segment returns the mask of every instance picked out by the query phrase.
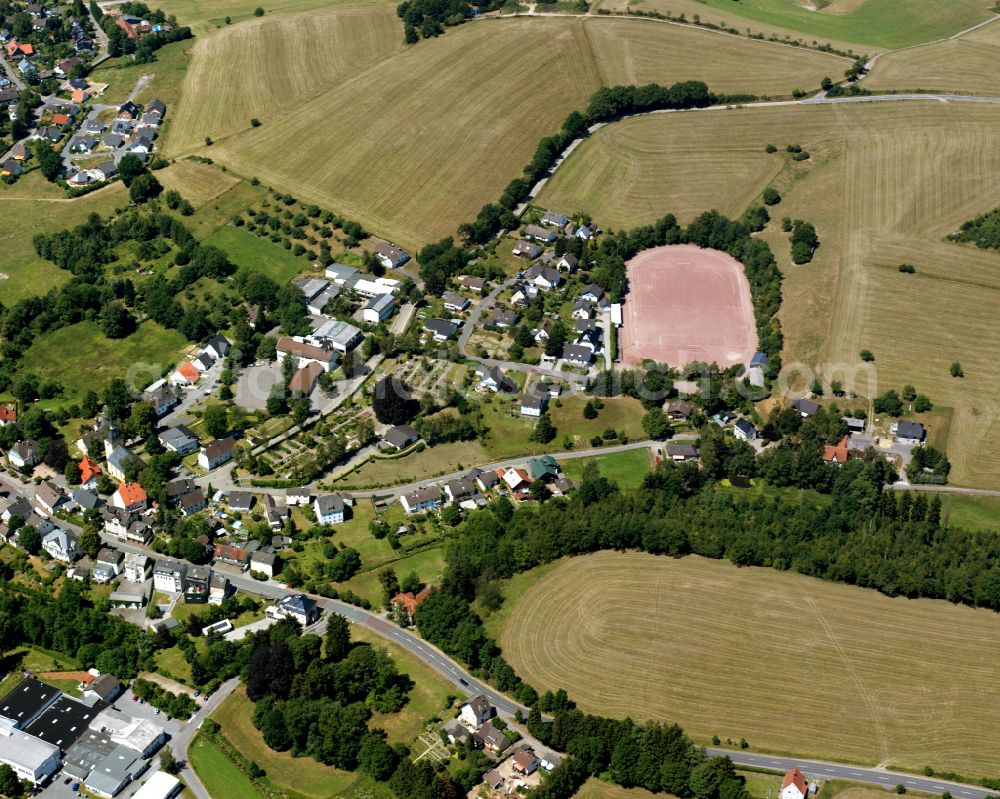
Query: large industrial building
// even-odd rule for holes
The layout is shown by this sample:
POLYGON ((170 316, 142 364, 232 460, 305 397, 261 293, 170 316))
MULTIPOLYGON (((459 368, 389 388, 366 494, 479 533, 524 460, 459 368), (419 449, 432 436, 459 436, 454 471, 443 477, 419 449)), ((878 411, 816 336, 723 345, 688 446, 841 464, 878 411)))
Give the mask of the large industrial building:
MULTIPOLYGON (((6 696, 0 699, 0 764, 8 764, 19 777, 35 784, 43 783, 62 767, 66 775, 83 783, 93 794, 110 799, 149 768, 146 759, 162 746, 166 738, 164 729, 149 719, 132 718, 93 694, 81 700, 64 694, 57 688, 30 677, 23 680, 6 696)), ((168 788, 161 779, 149 794, 168 788)))

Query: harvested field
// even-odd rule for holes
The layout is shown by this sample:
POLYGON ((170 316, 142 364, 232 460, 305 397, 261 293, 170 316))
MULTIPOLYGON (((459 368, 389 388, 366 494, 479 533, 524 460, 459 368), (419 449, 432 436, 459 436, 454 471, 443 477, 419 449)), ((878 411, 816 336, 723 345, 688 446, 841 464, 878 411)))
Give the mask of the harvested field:
POLYGON ((918 770, 925 765, 972 775, 994 774, 1000 766, 1000 722, 993 710, 1000 697, 993 666, 1000 655, 1000 617, 990 611, 955 606, 941 601, 893 599, 869 590, 761 568, 738 568, 728 562, 692 557, 673 559, 642 554, 606 552, 563 561, 518 599, 502 636, 503 650, 514 668, 540 691, 564 687, 584 710, 615 716, 678 722, 701 744, 715 734, 736 739, 746 735, 755 749, 848 762, 878 763, 918 770))
MULTIPOLYGON (((691 19, 697 14, 706 21, 723 22, 738 29, 803 39, 807 42, 830 43, 842 47, 851 42, 856 52, 872 52, 882 49, 893 49, 945 38, 989 18, 992 0, 950 0, 946 3, 926 0, 835 0, 826 7, 817 9, 822 3, 800 0, 743 0, 737 4, 729 0, 643 0, 637 8, 676 15, 684 13, 691 19)), ((603 0, 600 8, 621 9, 627 7, 626 0, 603 0)))
POLYGON ((892 89, 902 90, 919 89, 987 96, 1000 95, 1000 24, 994 23, 957 39, 889 54, 879 58, 864 84, 873 91, 892 89))
MULTIPOLYGON (((224 29, 197 42, 184 84, 183 97, 172 119, 165 145, 169 154, 182 153, 203 145, 206 136, 218 139, 238 131, 251 129, 250 118, 260 118, 262 131, 279 118, 279 113, 323 92, 402 49, 403 45, 398 19, 390 6, 342 7, 320 13, 260 18, 224 29)), ((315 121, 321 130, 328 122, 332 112, 327 108, 323 118, 315 121)), ((282 150, 289 143, 277 138, 274 143, 282 150)), ((345 107, 332 115, 351 112, 345 107)))
POLYGON ((176 190, 197 209, 223 194, 240 181, 231 175, 221 171, 218 167, 189 159, 184 159, 157 171, 157 178, 166 190, 176 190))
POLYGON ((996 186, 1000 180, 1000 134, 993 109, 979 105, 928 101, 819 107, 768 108, 651 115, 606 126, 573 153, 563 166, 570 171, 584 170, 611 152, 599 140, 614 136, 634 166, 617 177, 610 173, 603 183, 604 199, 596 185, 579 195, 564 194, 557 205, 547 193, 544 201, 567 212, 582 207, 604 225, 603 208, 613 220, 632 218, 628 226, 650 222, 675 208, 669 202, 685 186, 704 187, 702 209, 727 207, 734 195, 755 197, 763 185, 774 184, 784 197, 770 212, 774 221, 761 236, 769 242, 785 275, 780 316, 785 337, 784 363, 800 362, 815 367, 842 364, 853 370, 861 348, 874 351, 877 385, 857 382, 856 391, 865 396, 911 383, 938 405, 955 409, 947 439, 952 483, 1000 488, 1000 428, 995 399, 1000 392, 1000 372, 993 367, 1000 336, 992 310, 1000 305, 1000 253, 947 242, 943 238, 966 220, 997 206, 996 186), (816 226, 821 244, 811 265, 800 267, 791 264, 789 239, 776 222, 784 216, 808 220, 816 226), (752 185, 717 179, 716 158, 729 159, 742 153, 752 185), (798 143, 812 154, 808 161, 792 162, 785 153, 765 154, 765 144, 798 143), (628 193, 627 184, 641 171, 649 194, 645 207, 628 193), (960 360, 967 376, 960 381, 949 376, 949 364, 960 360), (897 272, 901 263, 916 265, 915 276, 897 272), (691 153, 681 164, 668 149, 691 153), (669 142, 669 146, 646 147, 647 141, 669 142))
MULTIPOLYGON (((644 20, 525 18, 481 21, 394 54, 363 71, 343 76, 319 94, 319 81, 304 81, 317 95, 288 104, 282 92, 269 89, 302 80, 300 72, 269 61, 270 47, 260 47, 260 64, 252 67, 249 81, 240 73, 240 93, 255 96, 254 103, 217 119, 220 93, 213 85, 245 50, 218 37, 238 35, 240 26, 208 38, 198 46, 181 105, 167 141, 171 155, 197 149, 240 173, 357 220, 378 234, 412 249, 452 233, 521 171, 542 136, 555 132, 569 111, 583 108, 592 92, 605 82, 705 79, 715 91, 786 95, 803 81, 816 86, 823 75, 843 71, 845 60, 831 56, 644 20), (260 128, 248 128, 251 114, 263 120, 260 128), (202 148, 205 134, 215 139, 212 148, 202 148), (709 47, 717 57, 700 58, 709 47)), ((281 20, 264 18, 255 34, 265 39, 281 20)), ((294 25, 282 23, 278 30, 298 44, 294 25)), ((389 36, 391 48, 398 46, 398 30, 389 36)), ((322 66, 319 74, 334 73, 334 67, 322 66)), ((336 37, 348 36, 347 28, 337 28, 336 37)))
POLYGON ((629 291, 623 307, 623 325, 620 332, 622 359, 625 363, 638 364, 650 360, 679 367, 693 362, 716 363, 723 367, 748 363, 756 349, 757 337, 750 289, 741 264, 726 253, 704 249, 691 245, 674 245, 643 251, 628 262, 629 291))

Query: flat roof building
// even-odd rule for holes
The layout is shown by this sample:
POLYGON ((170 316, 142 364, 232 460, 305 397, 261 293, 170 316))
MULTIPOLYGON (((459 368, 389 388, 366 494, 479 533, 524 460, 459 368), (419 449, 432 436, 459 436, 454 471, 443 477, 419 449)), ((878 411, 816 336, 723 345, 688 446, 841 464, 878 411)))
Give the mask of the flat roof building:
POLYGON ((11 767, 19 779, 27 780, 34 784, 41 782, 58 770, 61 760, 61 754, 59 748, 13 727, 8 723, 0 723, 0 764, 5 764, 11 767))
POLYGON ((36 719, 56 701, 62 693, 60 689, 33 678, 27 678, 23 680, 0 701, 0 715, 11 720, 13 726, 23 729, 36 719))
POLYGON ((181 784, 177 778, 162 771, 156 771, 149 779, 132 797, 132 799, 171 799, 181 791, 181 784))
POLYGON ((97 716, 108 704, 102 700, 97 700, 92 706, 68 696, 62 695, 34 721, 26 727, 25 731, 65 751, 80 738, 97 716))
POLYGON ((118 793, 131 781, 145 771, 148 766, 142 759, 140 755, 130 748, 119 745, 108 755, 99 762, 84 783, 87 789, 104 799, 110 799, 118 793))

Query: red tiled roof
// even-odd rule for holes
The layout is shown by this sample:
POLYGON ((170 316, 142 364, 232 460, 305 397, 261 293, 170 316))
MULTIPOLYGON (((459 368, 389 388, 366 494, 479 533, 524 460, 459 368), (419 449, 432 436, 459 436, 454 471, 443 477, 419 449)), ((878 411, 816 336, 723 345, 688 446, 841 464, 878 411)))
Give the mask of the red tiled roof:
POLYGON ((5 422, 15 422, 17 418, 16 410, 5 405, 0 405, 0 421, 5 422))
POLYGON ((408 615, 412 618, 415 613, 417 606, 423 602, 434 590, 432 586, 427 586, 415 595, 411 592, 399 593, 392 599, 392 603, 402 606, 406 611, 408 615))
POLYGON ((54 114, 51 119, 53 124, 62 126, 68 124, 70 120, 69 116, 66 114, 54 114))
POLYGON ((800 793, 805 796, 808 788, 805 777, 798 768, 794 768, 785 775, 782 785, 782 790, 793 783, 800 793))
POLYGON ((146 493, 140 484, 136 483, 126 483, 122 482, 116 492, 121 498, 123 503, 126 508, 131 507, 132 505, 146 502, 148 498, 146 493))
POLYGON ((826 462, 845 463, 849 457, 848 442, 848 437, 844 436, 836 445, 826 445, 824 449, 823 460, 826 462))
POLYGON ((102 473, 101 467, 96 463, 85 456, 80 462, 81 482, 85 484, 91 480, 94 477, 102 473))
POLYGON ((178 367, 176 371, 182 376, 190 382, 195 383, 199 378, 199 373, 192 363, 187 360, 178 367))

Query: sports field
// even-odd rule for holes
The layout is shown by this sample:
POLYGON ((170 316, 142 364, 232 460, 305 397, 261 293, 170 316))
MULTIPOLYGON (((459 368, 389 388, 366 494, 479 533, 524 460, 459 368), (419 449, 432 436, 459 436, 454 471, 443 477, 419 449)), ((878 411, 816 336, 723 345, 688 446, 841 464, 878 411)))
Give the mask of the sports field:
POLYGON ((1000 95, 1000 22, 996 22, 957 39, 888 54, 879 58, 864 84, 872 91, 894 89, 900 90, 915 89, 934 90, 943 92, 990 96, 1000 95))
POLYGON ((745 736, 754 749, 848 762, 883 763, 919 771, 925 765, 972 775, 994 774, 1000 766, 1000 721, 993 709, 1000 698, 994 667, 1000 653, 1000 618, 995 613, 929 600, 890 599, 873 591, 760 568, 738 568, 728 562, 691 557, 676 559, 633 553, 608 552, 564 560, 518 599, 501 638, 505 654, 515 670, 539 690, 565 688, 584 710, 621 717, 679 722, 698 742, 707 743, 713 734, 736 740, 745 736))
MULTIPOLYGON (((697 14, 706 21, 723 21, 736 28, 803 39, 807 42, 831 43, 843 47, 845 43, 852 43, 857 53, 904 47, 947 37, 989 18, 992 4, 989 0, 860 0, 708 0, 643 0, 635 7, 644 10, 670 11, 675 17, 684 12, 691 19, 697 14)), ((623 9, 628 0, 601 0, 600 8, 623 9)))
MULTIPOLYGON (((601 186, 580 182, 581 193, 542 194, 542 202, 564 210, 583 209, 600 222, 631 218, 630 226, 650 222, 674 208, 673 199, 687 186, 700 187, 701 209, 732 207, 733 195, 756 197, 763 186, 773 183, 784 197, 770 212, 774 221, 764 233, 784 271, 782 321, 785 338, 784 363, 856 366, 861 348, 874 351, 877 386, 855 385, 862 396, 911 383, 940 406, 955 408, 948 437, 953 483, 1000 488, 1000 428, 995 399, 1000 390, 1000 372, 993 367, 1000 336, 991 311, 1000 301, 1000 253, 949 243, 943 238, 966 220, 997 206, 996 186, 1000 178, 1000 134, 992 107, 931 101, 813 107, 782 107, 651 115, 606 126, 577 149, 563 166, 573 174, 601 164, 617 147, 628 166, 617 175, 606 172, 601 186), (814 223, 822 243, 812 263, 801 268, 791 264, 789 239, 776 223, 785 215, 814 223), (716 159, 730 159, 742 157, 749 183, 719 180, 716 159), (809 161, 791 162, 781 149, 794 142, 811 152, 809 161), (949 364, 960 360, 967 377, 960 380, 950 377, 949 364), (644 184, 641 197, 627 188, 640 173, 644 184), (917 266, 916 275, 900 274, 897 268, 903 262, 917 266), (780 147, 774 155, 763 152, 768 142, 780 147), (680 161, 672 150, 691 155, 680 161)), ((550 184, 557 187, 562 167, 550 184)))
POLYGON ((757 337, 750 289, 741 264, 726 253, 690 245, 674 245, 643 251, 627 263, 629 290, 623 306, 623 324, 619 334, 623 361, 634 365, 650 360, 678 367, 697 361, 728 367, 735 364, 748 364, 756 349, 757 337))
POLYGON ((824 75, 842 72, 847 62, 833 56, 645 20, 525 18, 479 21, 399 52, 398 22, 382 8, 352 11, 357 26, 347 26, 339 13, 317 16, 310 25, 329 19, 326 41, 342 41, 349 54, 355 34, 363 44, 352 59, 334 58, 337 47, 303 48, 301 27, 275 16, 235 26, 200 41, 166 143, 171 156, 195 149, 238 172, 357 220, 377 233, 411 248, 451 233, 500 192, 530 158, 539 138, 556 131, 568 112, 582 107, 601 84, 704 79, 714 91, 783 95, 800 86, 817 86, 824 75), (271 54, 300 49, 303 54, 281 59, 271 54), (362 33, 374 14, 380 22, 368 32, 362 33), (259 128, 249 127, 250 115, 262 120, 259 128), (203 146, 206 134, 215 141, 211 147, 203 146), (255 56, 247 65, 246 45, 255 56), (386 55, 375 63, 368 54, 386 55))

